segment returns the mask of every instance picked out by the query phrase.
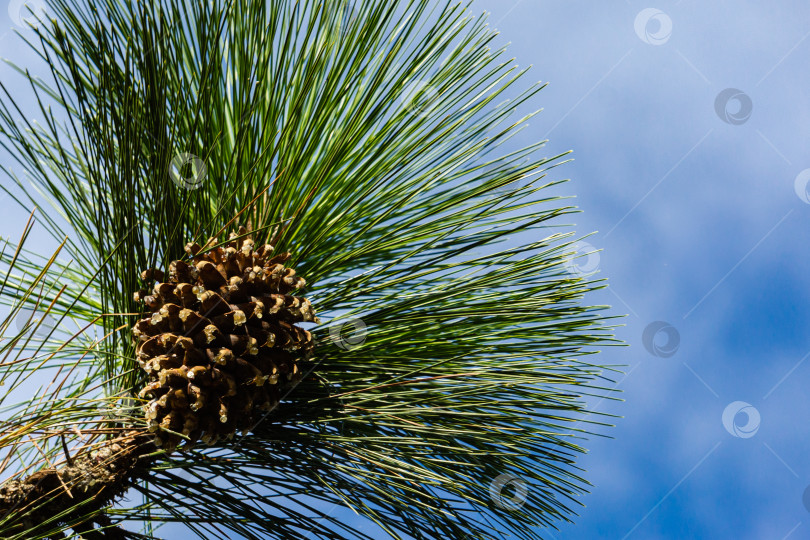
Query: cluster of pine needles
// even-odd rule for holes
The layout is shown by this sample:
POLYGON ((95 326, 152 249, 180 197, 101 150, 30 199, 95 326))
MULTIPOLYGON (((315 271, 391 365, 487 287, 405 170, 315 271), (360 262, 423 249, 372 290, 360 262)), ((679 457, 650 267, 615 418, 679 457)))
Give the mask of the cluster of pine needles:
POLYGON ((515 149, 515 136, 534 113, 522 113, 543 85, 527 83, 482 17, 460 2, 311 0, 122 1, 48 0, 46 14, 19 34, 44 65, 44 76, 17 65, 18 80, 0 82, 0 140, 9 158, 1 163, 5 196, 27 209, 39 208, 19 239, 2 240, 0 300, 11 310, 0 325, 0 482, 22 481, 41 470, 58 469, 147 433, 141 390, 148 381, 136 358, 131 327, 144 313, 134 294, 145 287, 140 271, 184 258, 187 242, 227 241, 227 232, 243 224, 258 244, 270 242, 308 282, 302 291, 322 320, 307 326, 315 344, 301 381, 248 434, 174 453, 156 448, 119 494, 100 504, 86 501, 36 524, 29 519, 50 500, 78 488, 67 484, 0 515, 2 538, 161 538, 161 524, 175 522, 201 538, 376 538, 452 539, 542 538, 545 528, 570 519, 588 485, 576 464, 584 439, 602 431, 608 419, 587 411, 590 397, 612 397, 607 369, 590 360, 600 347, 614 343, 604 306, 587 306, 583 298, 604 283, 570 272, 575 237, 561 220, 577 210, 556 194, 562 181, 545 177, 565 156, 540 157, 544 140, 515 149), (494 488, 503 477, 526 487, 519 504, 504 503, 494 488), (370 532, 334 509, 344 506, 376 524, 370 532), (44 254, 32 237, 56 241, 57 252, 44 254))

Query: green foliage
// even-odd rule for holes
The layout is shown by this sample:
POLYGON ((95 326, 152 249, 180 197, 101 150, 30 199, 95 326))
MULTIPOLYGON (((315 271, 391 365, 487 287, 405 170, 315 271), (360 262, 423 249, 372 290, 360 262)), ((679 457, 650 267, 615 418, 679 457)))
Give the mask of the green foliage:
MULTIPOLYGON (((142 384, 127 327, 134 319, 140 270, 181 258, 186 241, 219 237, 240 223, 294 256, 290 264, 310 283, 305 292, 325 323, 312 330, 319 342, 309 376, 248 436, 224 446, 175 454, 134 489, 143 495, 143 505, 118 505, 108 513, 115 523, 180 521, 203 538, 225 531, 258 538, 361 538, 366 536, 329 514, 340 503, 375 521, 394 538, 542 538, 542 528, 568 518, 586 484, 575 465, 581 439, 601 425, 585 409, 584 396, 609 396, 602 368, 586 360, 596 347, 613 342, 600 307, 582 305, 583 295, 602 285, 569 273, 572 232, 552 232, 560 217, 575 211, 558 197, 544 196, 553 183, 543 178, 563 157, 537 158, 542 141, 511 153, 502 149, 529 117, 513 118, 542 86, 524 84, 525 76, 491 45, 495 33, 460 3, 407 0, 372 2, 268 0, 130 2, 53 0, 48 11, 52 24, 40 26, 31 44, 49 66, 53 79, 45 82, 24 72, 46 119, 41 126, 29 123, 7 84, 0 105, 0 135, 31 184, 1 166, 18 184, 6 191, 25 207, 39 204, 41 192, 53 207, 39 218, 50 235, 64 240, 64 258, 47 261, 53 272, 39 273, 46 261, 31 252, 1 258, 15 269, 5 302, 39 285, 54 314, 100 325, 106 338, 78 352, 57 339, 44 340, 66 365, 81 358, 85 367, 75 392, 103 386, 93 399, 115 403, 142 384), (515 509, 497 503, 491 492, 492 482, 505 473, 520 479, 528 488, 526 503, 515 509), (358 320, 366 328, 360 336, 345 333, 358 320)), ((56 414, 63 428, 108 417, 95 413, 59 400, 39 406, 37 416, 56 414)), ((142 427, 137 408, 118 408, 117 422, 142 427)), ((35 364, 3 365, 0 369, 32 374, 35 364)), ((11 431, 5 449, 25 438, 11 431)), ((18 471, 32 463, 20 457, 18 471)))
MULTIPOLYGON (((25 258, 23 247, 32 229, 32 218, 26 226, 15 250, 8 241, 3 241, 0 250, 8 265, 1 275, 0 294, 10 305, 9 311, 0 321, 0 413, 0 478, 7 480, 13 476, 19 477, 48 466, 65 464, 65 456, 94 447, 109 431, 103 428, 114 421, 131 417, 132 407, 127 408, 119 397, 105 395, 102 390, 103 368, 95 362, 93 354, 98 342, 86 340, 81 328, 74 334, 66 337, 56 326, 65 322, 51 316, 57 303, 64 301, 63 289, 53 290, 54 283, 63 277, 56 262, 63 245, 39 267, 36 272, 27 276, 27 286, 21 286, 14 274, 25 270, 19 265, 25 258), (37 311, 26 311, 25 305, 33 306, 37 311), (24 396, 24 400, 9 404, 13 400, 24 396), (43 301, 47 297, 53 298, 50 302, 43 301)), ((55 534, 63 528, 58 522, 63 516, 53 516, 43 524, 26 522, 25 515, 44 503, 35 500, 33 504, 16 506, 9 512, 0 512, 0 530, 3 538, 24 539, 39 537, 31 528, 38 526, 38 533, 55 534)), ((89 514, 78 505, 71 509, 79 521, 89 514)))

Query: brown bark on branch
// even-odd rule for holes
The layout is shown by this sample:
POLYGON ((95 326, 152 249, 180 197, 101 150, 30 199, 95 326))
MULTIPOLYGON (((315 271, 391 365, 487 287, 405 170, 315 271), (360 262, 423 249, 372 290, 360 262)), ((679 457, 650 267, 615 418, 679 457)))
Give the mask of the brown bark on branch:
POLYGON ((106 442, 99 448, 73 457, 70 464, 55 468, 46 468, 20 480, 8 480, 0 489, 0 519, 12 518, 5 526, 12 530, 27 531, 29 535, 53 529, 57 524, 70 524, 73 529, 88 538, 108 538, 104 531, 94 529, 93 523, 104 520, 89 518, 82 523, 81 516, 91 515, 109 504, 114 498, 123 494, 140 473, 146 470, 152 461, 147 455, 157 450, 153 443, 153 435, 141 432, 130 432, 118 438, 106 442))

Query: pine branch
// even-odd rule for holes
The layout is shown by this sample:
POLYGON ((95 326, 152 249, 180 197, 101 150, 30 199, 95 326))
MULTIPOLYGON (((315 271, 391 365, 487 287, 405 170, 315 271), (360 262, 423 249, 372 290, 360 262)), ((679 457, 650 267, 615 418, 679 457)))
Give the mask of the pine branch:
POLYGON ((102 516, 83 521, 87 515, 96 515, 111 502, 126 491, 134 480, 148 469, 150 460, 147 456, 157 450, 152 443, 152 437, 144 433, 130 432, 106 441, 91 452, 85 452, 72 458, 72 463, 59 467, 42 469, 20 480, 11 480, 0 486, 0 518, 7 535, 18 534, 21 528, 28 536, 39 535, 51 528, 54 516, 58 516, 58 522, 70 525, 78 533, 88 538, 99 537, 109 537, 107 532, 102 534, 93 527, 93 521, 103 521, 102 516))
MULTIPOLYGON (((181 522, 198 537, 233 535, 288 539, 308 534, 333 539, 364 537, 328 513, 331 504, 347 505, 394 537, 541 538, 543 528, 569 518, 588 484, 576 464, 586 438, 601 431, 610 420, 585 406, 589 395, 610 398, 610 369, 589 360, 599 347, 616 344, 604 306, 588 306, 583 299, 605 283, 571 272, 575 253, 573 232, 557 232, 575 208, 547 192, 561 182, 547 178, 565 155, 539 157, 543 141, 511 152, 505 149, 532 114, 521 113, 543 87, 524 83, 525 75, 492 46, 494 33, 460 3, 407 0, 359 3, 310 0, 219 0, 201 3, 52 0, 50 24, 40 25, 31 43, 51 72, 51 81, 36 79, 20 68, 46 120, 32 126, 7 85, 0 83, 0 133, 16 164, 0 166, 15 184, 7 193, 24 206, 38 204, 41 191, 53 206, 39 221, 54 238, 65 239, 62 259, 46 259, 15 246, 0 253, 0 261, 10 267, 0 301, 80 323, 76 335, 34 337, 36 323, 11 338, 8 350, 36 349, 29 357, 0 364, 0 378, 18 389, 38 370, 61 370, 51 385, 7 409, 4 467, 24 479, 40 470, 51 483, 68 478, 70 467, 54 469, 63 434, 75 448, 88 433, 107 439, 117 430, 155 429, 163 442, 186 427, 153 425, 147 413, 160 396, 137 397, 162 371, 136 354, 138 320, 153 312, 135 301, 148 285, 140 271, 154 267, 169 273, 171 260, 194 260, 182 251, 188 241, 212 251, 227 244, 226 232, 248 223, 258 246, 269 241, 308 282, 301 292, 325 322, 307 327, 315 356, 290 362, 305 375, 262 420, 237 441, 217 440, 210 449, 184 449, 148 464, 143 483, 120 480, 144 496, 144 504, 103 508, 91 499, 89 516, 55 515, 42 525, 50 536, 73 525, 92 535, 126 522, 181 522), (492 487, 504 474, 527 485, 525 500, 515 508, 492 496, 492 487), (24 170, 34 187, 21 180, 14 167, 24 170)), ((180 315, 169 312, 165 317, 180 326, 180 315)))

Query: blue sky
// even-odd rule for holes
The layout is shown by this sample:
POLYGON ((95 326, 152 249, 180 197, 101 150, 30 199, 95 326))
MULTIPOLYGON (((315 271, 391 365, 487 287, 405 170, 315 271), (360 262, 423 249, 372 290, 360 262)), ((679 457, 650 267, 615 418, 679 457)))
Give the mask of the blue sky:
MULTIPOLYGON (((550 82, 534 102, 545 109, 516 140, 517 145, 548 138, 548 155, 572 149, 574 161, 553 171, 554 178, 572 179, 558 191, 576 195, 578 233, 598 232, 586 241, 602 251, 594 262, 611 287, 592 296, 591 302, 612 304, 615 312, 629 314, 618 334, 631 347, 604 351, 602 362, 627 365, 616 384, 625 402, 593 402, 595 409, 623 416, 605 439, 590 440, 581 463, 594 487, 575 523, 548 537, 554 539, 810 539, 810 512, 801 499, 809 484, 810 399, 804 383, 810 375, 809 259, 802 247, 810 243, 810 206, 802 171, 809 168, 810 99, 806 90, 810 75, 805 66, 810 49, 810 4, 798 0, 773 2, 680 0, 651 4, 635 2, 475 0, 474 9, 491 11, 491 22, 520 66, 532 65, 532 78, 550 82), (656 320, 666 322, 679 339, 676 348, 661 331, 645 347, 643 331, 656 320), (752 417, 728 408, 736 402, 745 402, 752 417), (715 104, 732 87, 737 98, 715 104)), ((0 236, 18 236, 26 214, 5 202, 0 236)), ((34 60, 7 35, 0 39, 0 54, 27 65, 34 60)), ((0 10, 2 29, 13 24, 6 9, 0 10)), ((2 66, 0 78, 7 81, 11 70, 2 66)))
MULTIPOLYGON (((525 142, 547 137, 549 153, 573 149, 574 160, 554 173, 573 180, 562 189, 577 195, 577 232, 599 231, 587 241, 599 249, 599 269, 611 286, 592 298, 628 315, 619 334, 631 347, 604 351, 603 361, 629 365, 618 381, 625 403, 595 403, 596 409, 622 415, 609 439, 594 439, 582 464, 595 485, 578 520, 551 538, 668 539, 677 538, 794 539, 810 537, 810 518, 801 498, 810 481, 806 450, 810 439, 809 406, 805 382, 810 374, 807 280, 810 263, 802 246, 807 245, 810 207, 796 192, 796 179, 810 164, 807 153, 810 106, 806 60, 810 51, 810 3, 794 1, 748 2, 562 2, 479 0, 520 65, 533 65, 533 77, 551 83, 537 98, 544 110, 523 135, 525 142), (677 330, 679 345, 672 356, 654 356, 643 345, 644 328, 662 320, 677 330), (745 94, 720 108, 734 124, 722 120, 714 105, 718 95, 729 87, 745 94), (738 400, 752 406, 752 421, 735 406, 728 411, 730 431, 723 424, 724 409, 738 400), (757 430, 748 438, 733 436, 736 427, 757 430), (750 99, 750 116, 740 107, 750 99)), ((658 333, 658 346, 666 346, 666 335, 658 333)))

